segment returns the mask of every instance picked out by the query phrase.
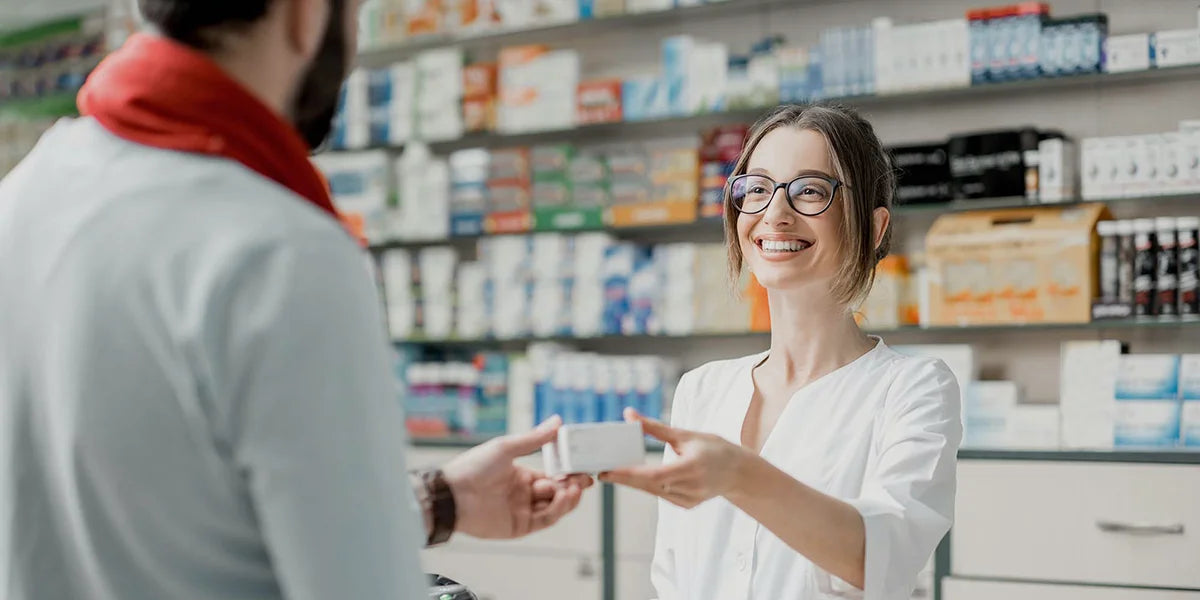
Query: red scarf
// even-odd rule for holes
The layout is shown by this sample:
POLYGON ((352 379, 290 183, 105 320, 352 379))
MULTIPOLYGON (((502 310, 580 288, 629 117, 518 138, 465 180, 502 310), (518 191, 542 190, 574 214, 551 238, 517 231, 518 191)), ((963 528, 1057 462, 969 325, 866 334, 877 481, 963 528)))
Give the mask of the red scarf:
POLYGON ((162 37, 137 33, 96 67, 77 96, 80 114, 93 117, 110 132, 129 141, 158 148, 229 158, 293 191, 333 217, 342 219, 332 202, 328 184, 309 160, 309 148, 294 127, 223 71, 218 65, 200 52, 162 37))

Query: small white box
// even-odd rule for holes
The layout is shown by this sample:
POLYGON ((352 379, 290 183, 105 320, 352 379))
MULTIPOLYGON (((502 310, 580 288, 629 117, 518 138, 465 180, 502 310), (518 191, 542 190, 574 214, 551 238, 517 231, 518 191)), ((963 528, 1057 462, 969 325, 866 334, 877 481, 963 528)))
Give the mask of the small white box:
POLYGON ((1057 449, 1061 446, 1060 433, 1060 411, 1058 405, 1030 404, 1023 404, 1015 407, 1010 414, 1007 431, 1007 446, 1016 449, 1057 449))
POLYGON ((1109 36, 1105 43, 1106 56, 1105 71, 1111 73, 1136 71, 1150 69, 1153 65, 1151 58, 1151 41, 1150 34, 1132 34, 1128 35, 1109 36))
POLYGON ((1161 195, 1165 187, 1164 173, 1162 166, 1161 157, 1163 153, 1163 136, 1158 134, 1140 136, 1142 152, 1137 167, 1142 177, 1143 183, 1140 189, 1129 195, 1143 196, 1148 195, 1161 195))
POLYGON ((1200 132, 1181 130, 1180 134, 1180 154, 1179 161, 1183 168, 1181 175, 1181 192, 1195 192, 1200 191, 1200 132))
POLYGON ((599 423, 565 425, 558 430, 557 440, 544 446, 542 452, 546 473, 552 476, 580 473, 594 474, 642 464, 645 460, 645 441, 640 423, 607 422, 599 423))
POLYGON ((1120 139, 1120 145, 1114 150, 1115 174, 1114 186, 1120 197, 1134 197, 1142 194, 1148 184, 1148 173, 1145 167, 1146 157, 1145 140, 1144 136, 1125 136, 1120 139))
POLYGON ((1163 194, 1178 194, 1185 190, 1184 176, 1187 166, 1184 160, 1185 155, 1182 134, 1171 132, 1160 135, 1161 143, 1158 154, 1159 165, 1157 170, 1160 177, 1159 191, 1163 194))
POLYGON ((1009 381, 975 381, 966 386, 965 392, 964 423, 964 435, 963 446, 977 448, 1001 448, 1009 446, 1009 428, 1012 414, 1019 401, 1020 392, 1016 383, 1009 381))
POLYGON ((1161 68, 1196 64, 1200 64, 1200 30, 1194 29, 1185 29, 1156 32, 1154 36, 1155 49, 1154 53, 1156 66, 1161 68))
POLYGON ((1077 177, 1076 167, 1077 163, 1075 145, 1072 141, 1061 138, 1049 138, 1041 141, 1038 146, 1039 160, 1038 170, 1039 190, 1039 200, 1043 203, 1058 203, 1073 200, 1077 195, 1076 181, 1077 177))
POLYGON ((1106 138, 1085 138, 1081 143, 1081 195, 1084 200, 1091 200, 1103 198, 1105 171, 1103 162, 1106 138))
POLYGON ((1072 341, 1063 343, 1061 353, 1060 393, 1061 433, 1062 446, 1068 448, 1101 449, 1111 448, 1114 442, 1115 394, 1116 376, 1121 350, 1121 342, 1108 340, 1104 341, 1072 341))

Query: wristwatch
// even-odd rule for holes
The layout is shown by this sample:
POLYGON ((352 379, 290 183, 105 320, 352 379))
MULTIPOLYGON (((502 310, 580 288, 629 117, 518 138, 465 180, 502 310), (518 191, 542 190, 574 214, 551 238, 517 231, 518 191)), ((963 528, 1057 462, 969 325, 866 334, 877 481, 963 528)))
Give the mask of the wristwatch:
POLYGON ((429 532, 426 545, 430 547, 444 543, 449 540, 455 529, 457 517, 456 505, 452 491, 440 468, 419 472, 422 492, 420 496, 421 507, 429 527, 429 532))

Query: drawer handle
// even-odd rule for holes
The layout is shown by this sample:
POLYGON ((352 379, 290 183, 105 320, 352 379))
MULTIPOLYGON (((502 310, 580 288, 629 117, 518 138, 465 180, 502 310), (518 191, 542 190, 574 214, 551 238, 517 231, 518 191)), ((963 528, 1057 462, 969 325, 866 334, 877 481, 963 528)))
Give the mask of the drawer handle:
POLYGON ((1160 535, 1183 535, 1185 531, 1184 524, 1161 525, 1130 523, 1102 520, 1098 520, 1095 525, 1102 531, 1110 533, 1118 533, 1122 534, 1151 536, 1160 535))

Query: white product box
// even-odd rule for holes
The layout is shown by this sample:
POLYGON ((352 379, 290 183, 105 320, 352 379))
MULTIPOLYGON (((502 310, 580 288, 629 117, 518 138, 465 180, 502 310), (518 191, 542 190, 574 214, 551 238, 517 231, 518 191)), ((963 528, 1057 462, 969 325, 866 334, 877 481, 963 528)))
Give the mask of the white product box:
POLYGON ((1057 405, 1023 404, 1015 407, 1009 416, 1007 441, 1010 448, 1021 449, 1057 449, 1061 447, 1060 430, 1061 425, 1060 410, 1057 405))
POLYGON ((1151 57, 1151 34, 1131 34, 1129 35, 1109 36, 1105 42, 1105 52, 1106 58, 1105 71, 1111 73, 1136 71, 1150 69, 1153 65, 1151 57))
POLYGON ((1200 191, 1200 132, 1181 128, 1180 134, 1180 162, 1183 168, 1181 175, 1181 192, 1193 192, 1200 191))
POLYGON ((400 340, 412 337, 415 331, 417 309, 412 287, 413 283, 411 254, 406 249, 390 249, 381 255, 381 272, 386 303, 387 320, 391 337, 400 340))
POLYGON ((467 262, 460 265, 456 274, 457 312, 455 323, 455 333, 458 338, 468 340, 482 339, 488 331, 487 311, 485 301, 486 271, 481 262, 467 262))
POLYGON ((645 443, 640 423, 606 422, 601 423, 565 425, 558 430, 557 440, 543 447, 542 452, 545 469, 548 475, 555 476, 577 473, 595 474, 620 468, 635 466, 645 462, 645 443))
POLYGON ((945 77, 942 82, 947 87, 969 87, 971 82, 971 68, 969 22, 964 18, 945 21, 945 34, 944 41, 946 45, 949 59, 946 65, 945 77))
POLYGON ((1060 394, 1061 432, 1062 445, 1067 448, 1094 449, 1105 449, 1113 447, 1114 436, 1116 375, 1122 350, 1120 341, 1072 341, 1063 343, 1061 351, 1060 394))
POLYGON ((1174 131, 1160 135, 1160 145, 1158 151, 1158 170, 1160 181, 1158 187, 1160 194, 1177 194, 1185 191, 1184 173, 1188 169, 1184 159, 1185 153, 1181 134, 1174 131))
POLYGON ((1103 198, 1103 183, 1105 172, 1102 159, 1106 142, 1104 138, 1084 138, 1080 145, 1081 152, 1080 165, 1081 195, 1084 200, 1091 200, 1103 198))
POLYGON ((1161 195, 1165 186, 1164 173, 1161 169, 1161 160, 1163 141, 1162 135, 1158 134, 1140 136, 1142 153, 1137 167, 1142 177, 1143 184, 1142 189, 1127 195, 1161 195))
POLYGON ((1157 67, 1162 68, 1187 65, 1200 64, 1200 30, 1194 29, 1161 31, 1154 34, 1153 39, 1155 46, 1154 54, 1157 67))
POLYGON ((390 68, 392 84, 392 95, 389 109, 390 115, 390 122, 388 130, 389 138, 388 142, 393 145, 402 145, 412 139, 415 133, 416 101, 414 94, 417 88, 416 79, 416 66, 411 62, 394 63, 390 68))
POLYGON ((360 68, 354 70, 348 77, 344 87, 344 97, 341 117, 343 121, 344 134, 343 145, 350 150, 359 150, 367 147, 370 143, 371 109, 370 105, 369 84, 370 75, 367 70, 360 68))
POLYGON ((1181 356, 1180 367, 1179 391, 1182 401, 1182 420, 1180 436, 1180 440, 1183 445, 1191 447, 1200 447, 1200 353, 1181 356))
POLYGON ((1140 195, 1147 185, 1146 172, 1143 167, 1145 160, 1145 151, 1144 138, 1140 136, 1124 136, 1119 138, 1115 148, 1111 148, 1114 164, 1114 176, 1113 185, 1118 197, 1129 197, 1140 195))
POLYGON ((1073 200, 1077 195, 1077 169, 1078 161, 1074 142, 1061 138, 1050 138, 1040 142, 1038 146, 1039 162, 1038 166, 1039 182, 1039 200, 1044 203, 1057 203, 1073 200))
POLYGON ((1115 446, 1155 447, 1174 446, 1178 442, 1180 430, 1179 374, 1180 368, 1180 355, 1124 355, 1119 360, 1115 395, 1117 407, 1114 440, 1115 446))
POLYGON ((329 182, 335 205, 344 214, 360 217, 363 221, 364 233, 370 241, 381 241, 388 235, 389 215, 389 199, 392 187, 391 161, 386 151, 370 151, 346 153, 324 153, 312 159, 329 182))
POLYGON ((1001 448, 1010 446, 1009 429, 1011 416, 1020 399, 1020 391, 1016 383, 1009 381, 975 381, 967 385, 964 392, 965 403, 964 412, 964 435, 963 446, 977 448, 1001 448))

